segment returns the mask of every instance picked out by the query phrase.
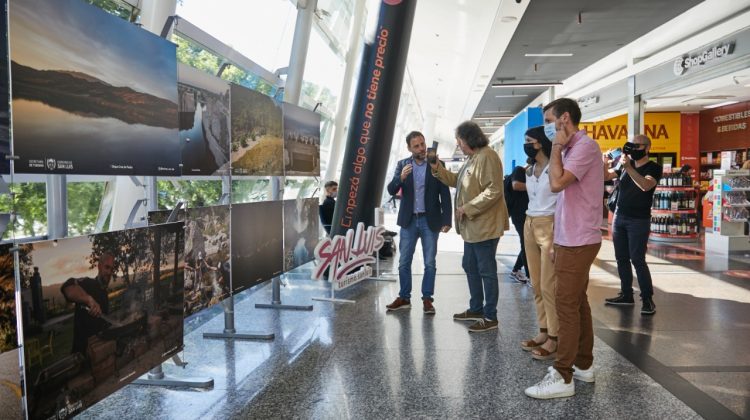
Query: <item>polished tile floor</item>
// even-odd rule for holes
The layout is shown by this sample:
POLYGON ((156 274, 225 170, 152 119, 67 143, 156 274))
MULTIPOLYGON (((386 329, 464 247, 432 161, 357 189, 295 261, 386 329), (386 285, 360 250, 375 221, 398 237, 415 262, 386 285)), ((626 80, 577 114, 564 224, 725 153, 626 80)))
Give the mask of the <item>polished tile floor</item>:
MULTIPOLYGON (((288 275, 281 295, 285 304, 315 304, 312 312, 255 309, 254 303, 271 301, 270 283, 236 297, 236 329, 276 333, 275 341, 203 340, 202 332, 223 330, 221 305, 187 321, 183 359, 189 363, 185 369, 166 363, 163 370, 174 376, 209 376, 216 384, 206 391, 130 385, 83 413, 80 418, 237 419, 311 418, 316 419, 375 418, 552 418, 631 419, 750 418, 750 279, 726 274, 749 269, 746 256, 704 255, 699 247, 653 246, 648 260, 655 280, 657 314, 652 317, 641 317, 638 306, 624 309, 603 306, 603 298, 616 294, 619 287, 611 242, 606 240, 591 273, 589 296, 595 321, 595 366, 598 378, 595 384, 577 383, 574 398, 538 402, 525 396, 522 389, 541 379, 551 362, 534 361, 517 344, 536 331, 532 288, 515 283, 507 276, 519 247, 517 235, 509 234, 502 239, 498 253, 500 278, 499 331, 470 336, 466 324, 452 321, 451 315, 467 308, 468 293, 461 267, 462 241, 451 232, 440 238, 434 316, 423 315, 420 308, 386 314, 385 307, 398 293, 397 282, 367 280, 339 293, 339 297, 356 300, 356 304, 335 304, 310 300, 331 294, 326 283, 307 280, 304 272, 288 275)), ((419 251, 414 263, 416 296, 421 284, 419 251)))

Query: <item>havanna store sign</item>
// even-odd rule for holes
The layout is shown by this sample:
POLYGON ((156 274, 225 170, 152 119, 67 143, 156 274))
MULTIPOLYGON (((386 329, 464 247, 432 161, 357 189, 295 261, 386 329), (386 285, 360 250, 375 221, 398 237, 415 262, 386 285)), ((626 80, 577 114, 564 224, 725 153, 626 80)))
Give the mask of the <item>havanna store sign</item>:
MULTIPOLYGON (((679 160, 680 142, 681 116, 679 112, 669 112, 655 113, 644 113, 644 132, 652 141, 651 152, 656 153, 676 153, 679 160)), ((585 130, 588 135, 599 143, 600 149, 604 152, 613 148, 620 147, 628 140, 627 114, 596 122, 582 122, 579 127, 585 130)))

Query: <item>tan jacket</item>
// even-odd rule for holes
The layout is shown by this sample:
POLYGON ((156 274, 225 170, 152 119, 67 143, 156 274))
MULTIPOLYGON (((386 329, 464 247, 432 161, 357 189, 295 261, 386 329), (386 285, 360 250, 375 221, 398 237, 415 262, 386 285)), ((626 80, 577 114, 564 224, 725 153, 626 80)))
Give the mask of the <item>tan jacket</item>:
POLYGON ((475 151, 464 164, 459 173, 454 173, 439 165, 437 169, 432 170, 433 175, 442 182, 451 187, 457 188, 454 203, 454 209, 463 206, 466 216, 461 220, 454 216, 456 230, 466 242, 473 243, 502 237, 504 231, 509 230, 509 215, 504 198, 503 173, 502 163, 496 152, 489 147, 485 146, 475 151))

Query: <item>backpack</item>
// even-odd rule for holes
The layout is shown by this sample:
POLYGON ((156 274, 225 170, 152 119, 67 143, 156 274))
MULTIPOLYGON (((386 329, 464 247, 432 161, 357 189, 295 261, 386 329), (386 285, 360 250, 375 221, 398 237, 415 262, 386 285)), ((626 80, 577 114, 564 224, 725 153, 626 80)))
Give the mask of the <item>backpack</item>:
POLYGON ((509 210, 513 208, 515 192, 512 186, 512 174, 509 174, 504 177, 504 194, 506 205, 509 210))

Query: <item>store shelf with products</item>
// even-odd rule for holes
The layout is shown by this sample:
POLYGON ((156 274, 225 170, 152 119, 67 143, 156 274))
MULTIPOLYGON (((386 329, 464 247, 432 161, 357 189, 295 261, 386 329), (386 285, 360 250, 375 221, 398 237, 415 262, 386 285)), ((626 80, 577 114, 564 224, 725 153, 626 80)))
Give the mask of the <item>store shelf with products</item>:
POLYGON ((651 230, 650 240, 666 242, 691 242, 696 240, 699 232, 698 201, 700 197, 696 188, 692 186, 693 180, 686 172, 665 173, 656 188, 654 195, 652 207, 651 230))
MULTIPOLYGON (((699 179, 702 191, 706 192, 712 180, 714 176, 714 171, 722 168, 722 151, 714 151, 712 152, 701 152, 700 157, 700 177, 699 179)), ((731 161, 729 165, 734 168, 740 168, 745 161, 750 160, 750 149, 735 149, 726 151, 731 153, 731 161)), ((728 167, 723 169, 729 169, 728 167)))
POLYGON ((728 253, 734 251, 750 250, 750 240, 747 229, 750 218, 750 170, 715 170, 713 181, 713 227, 706 235, 706 249, 722 253, 728 253))

